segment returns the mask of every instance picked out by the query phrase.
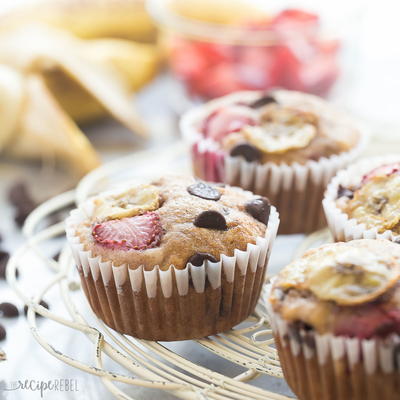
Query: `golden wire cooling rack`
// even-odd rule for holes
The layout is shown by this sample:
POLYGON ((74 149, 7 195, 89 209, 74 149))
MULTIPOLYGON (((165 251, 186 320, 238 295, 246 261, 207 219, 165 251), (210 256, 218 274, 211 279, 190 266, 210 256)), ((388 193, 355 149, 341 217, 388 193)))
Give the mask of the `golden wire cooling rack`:
MULTIPOLYGON (((289 400, 289 397, 258 387, 251 382, 264 374, 282 379, 282 373, 272 336, 265 307, 262 302, 258 303, 254 315, 237 328, 225 333, 195 341, 204 349, 225 360, 241 367, 245 371, 233 377, 229 377, 193 362, 173 351, 162 343, 140 340, 115 332, 97 319, 95 324, 90 323, 82 311, 83 294, 77 298, 76 293, 80 290, 72 255, 68 246, 64 245, 58 261, 44 256, 41 249, 47 242, 64 233, 64 224, 60 223, 43 228, 45 220, 52 214, 83 200, 90 194, 118 178, 125 180, 127 171, 142 160, 146 160, 150 153, 144 152, 104 165, 85 178, 75 191, 66 192, 48 201, 40 206, 28 217, 23 230, 26 240, 10 259, 7 270, 7 280, 22 301, 29 306, 28 323, 32 334, 36 340, 46 351, 59 360, 86 373, 98 376, 109 391, 119 399, 135 399, 127 393, 129 385, 133 385, 167 391, 179 398, 193 400, 210 399, 223 400, 227 399, 238 400, 289 400), (57 349, 42 333, 42 324, 37 324, 37 313, 44 317, 47 321, 80 332, 85 335, 91 344, 81 346, 92 355, 92 363, 85 362, 57 349), (32 288, 33 293, 28 293, 21 285, 16 276, 17 269, 22 272, 28 266, 22 260, 24 255, 32 250, 41 255, 42 262, 48 266, 41 289, 32 288), (55 288, 58 292, 67 315, 50 311, 38 304, 49 291, 55 288), (105 364, 105 358, 113 360, 119 367, 116 373, 105 364)), ((180 163, 180 150, 184 147, 180 144, 158 156, 156 169, 160 170, 160 166, 178 164, 182 166, 176 169, 186 169, 180 163)), ((321 233, 305 242, 299 252, 310 246, 311 242, 321 239, 321 233)), ((147 174, 153 173, 146 167, 147 174)), ((138 175, 140 169, 134 169, 138 175)))

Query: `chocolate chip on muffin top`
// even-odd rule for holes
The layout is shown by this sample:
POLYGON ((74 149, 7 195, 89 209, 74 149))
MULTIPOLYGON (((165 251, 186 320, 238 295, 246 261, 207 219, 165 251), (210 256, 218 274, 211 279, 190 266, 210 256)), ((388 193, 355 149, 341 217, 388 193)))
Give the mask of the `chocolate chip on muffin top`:
POLYGON ((257 238, 264 235, 268 224, 270 205, 268 200, 237 188, 216 185, 198 181, 188 177, 165 177, 145 185, 132 186, 125 189, 96 197, 93 201, 93 209, 85 224, 76 229, 87 250, 92 250, 93 256, 101 256, 103 260, 112 260, 115 265, 127 264, 132 268, 143 266, 150 269, 157 265, 162 269, 168 269, 170 265, 183 269, 189 261, 193 265, 201 265, 204 260, 217 262, 222 254, 232 256, 235 249, 245 250, 248 243, 255 243, 257 238))

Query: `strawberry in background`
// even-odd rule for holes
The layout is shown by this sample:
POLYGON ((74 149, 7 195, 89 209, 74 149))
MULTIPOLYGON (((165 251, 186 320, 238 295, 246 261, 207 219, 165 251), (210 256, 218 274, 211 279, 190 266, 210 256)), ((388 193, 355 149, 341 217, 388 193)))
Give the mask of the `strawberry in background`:
POLYGON ((239 90, 267 90, 274 87, 279 87, 313 93, 322 96, 327 94, 339 75, 338 54, 340 43, 336 40, 321 38, 319 17, 315 14, 296 9, 286 9, 272 17, 246 23, 243 28, 247 29, 247 35, 251 35, 251 31, 270 33, 272 39, 266 44, 257 45, 239 44, 233 45, 201 41, 193 39, 176 38, 172 46, 170 62, 172 70, 186 85, 189 93, 194 97, 205 99, 215 98, 239 90))

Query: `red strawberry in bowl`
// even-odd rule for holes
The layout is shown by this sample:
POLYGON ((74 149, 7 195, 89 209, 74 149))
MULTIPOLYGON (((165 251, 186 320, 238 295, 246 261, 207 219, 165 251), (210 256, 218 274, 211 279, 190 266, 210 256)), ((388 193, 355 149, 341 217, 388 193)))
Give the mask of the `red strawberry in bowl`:
POLYGON ((361 184, 365 184, 372 179, 378 176, 389 176, 396 173, 400 173, 400 162, 396 163, 393 163, 380 166, 374 169, 367 174, 363 176, 361 184))
POLYGON ((297 36, 302 35, 310 37, 314 36, 316 34, 319 27, 319 18, 316 14, 301 10, 297 9, 285 9, 276 15, 271 24, 271 29, 275 32, 282 35, 287 36, 295 35, 297 36))
POLYGON ((145 250, 159 245, 162 234, 162 228, 160 222, 159 215, 155 212, 146 212, 148 213, 132 217, 110 220, 103 222, 94 226, 92 234, 97 243, 112 249, 131 250, 145 250))
POLYGON ((252 110, 245 106, 239 105, 231 105, 233 106, 221 108, 211 113, 204 121, 202 129, 204 136, 211 138, 216 141, 220 141, 227 135, 231 133, 240 131, 243 127, 248 126, 256 125, 256 119, 252 114, 252 110))

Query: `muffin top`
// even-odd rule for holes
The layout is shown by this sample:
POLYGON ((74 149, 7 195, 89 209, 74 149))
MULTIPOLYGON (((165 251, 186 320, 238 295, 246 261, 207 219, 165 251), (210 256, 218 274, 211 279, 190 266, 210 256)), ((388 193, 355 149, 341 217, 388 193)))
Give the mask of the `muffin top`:
POLYGON ((327 333, 362 338, 385 337, 393 333, 400 334, 400 245, 386 240, 376 240, 364 239, 325 245, 309 251, 283 269, 273 283, 270 295, 270 301, 273 309, 284 320, 293 325, 322 334, 327 333))
POLYGON ((310 160, 316 160, 349 151, 357 145, 360 139, 360 132, 347 117, 336 110, 322 99, 315 96, 298 92, 283 90, 277 90, 267 93, 260 94, 249 101, 249 92, 243 92, 245 101, 240 100, 240 92, 235 94, 235 97, 228 96, 219 100, 227 100, 222 106, 219 102, 210 103, 215 105, 200 125, 201 132, 204 137, 218 143, 221 148, 233 157, 241 157, 250 162, 254 161, 262 163, 272 162, 279 164, 284 163, 288 164, 295 163, 304 164, 310 160))
POLYGON ((233 187, 208 184, 189 177, 169 177, 157 179, 148 184, 127 187, 123 190, 101 195, 91 200, 92 208, 86 220, 74 229, 87 250, 91 250, 93 257, 100 256, 104 262, 110 260, 116 265, 128 264, 131 269, 142 266, 149 270, 157 265, 164 271, 172 265, 182 270, 188 262, 199 267, 206 260, 217 262, 222 254, 232 257, 235 249, 246 250, 247 244, 256 242, 257 237, 265 235, 269 218, 270 206, 268 199, 256 196, 249 192, 233 187))
POLYGON ((342 211, 348 215, 350 219, 354 218, 359 223, 363 223, 368 229, 376 227, 380 234, 388 230, 392 231, 396 235, 400 235, 400 162, 379 166, 363 176, 358 183, 347 187, 340 185, 338 189, 336 204, 342 211))

